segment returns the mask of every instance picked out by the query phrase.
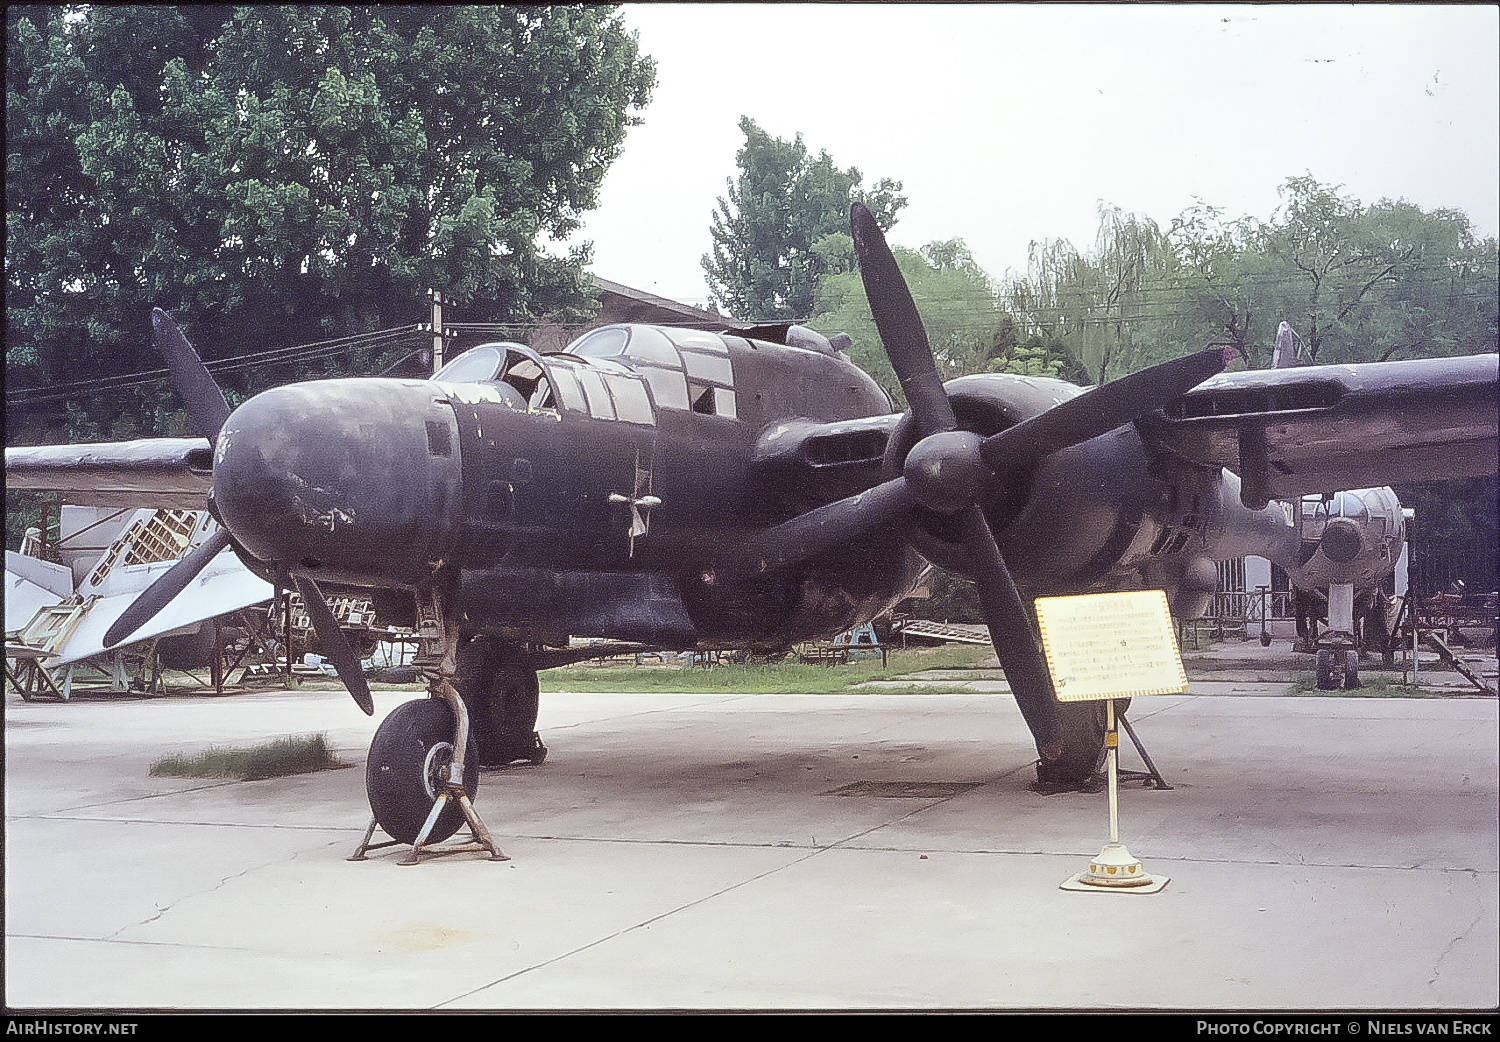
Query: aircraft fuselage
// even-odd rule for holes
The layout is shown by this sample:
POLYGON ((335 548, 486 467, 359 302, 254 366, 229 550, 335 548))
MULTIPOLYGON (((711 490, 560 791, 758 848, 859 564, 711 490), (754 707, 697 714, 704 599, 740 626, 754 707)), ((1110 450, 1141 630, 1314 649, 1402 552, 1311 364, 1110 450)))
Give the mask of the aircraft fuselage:
MULTIPOLYGON (((914 441, 910 417, 895 414, 873 379, 836 353, 731 335, 644 326, 611 326, 591 331, 562 353, 543 356, 519 344, 484 345, 459 357, 431 380, 352 379, 302 383, 265 392, 234 411, 220 436, 214 470, 214 505, 239 543, 264 566, 329 582, 403 591, 438 587, 457 599, 467 629, 553 644, 571 635, 609 637, 667 647, 778 647, 836 633, 887 610, 911 591, 927 561, 962 572, 969 570, 952 518, 926 510, 790 568, 748 576, 726 563, 754 533, 897 475, 914 441)), ((1321 524, 1291 516, 1281 504, 1245 507, 1235 474, 1155 450, 1130 424, 1048 455, 1020 480, 980 503, 1019 587, 1030 596, 1151 586, 1166 589, 1179 616, 1202 614, 1214 589, 1214 561, 1254 553, 1286 567, 1296 586, 1380 580, 1399 553, 1400 518, 1377 493, 1333 502, 1321 524)), ((1055 407, 1081 390, 1059 380, 983 373, 949 382, 947 390, 962 427, 986 437, 1055 407)))
MULTIPOLYGON (((243 547, 259 560, 327 582, 395 589, 441 586, 456 594, 469 628, 551 641, 569 634, 606 636, 672 647, 743 645, 778 646, 839 631, 887 608, 909 592, 925 564, 892 533, 775 577, 736 579, 720 574, 718 559, 751 531, 783 518, 756 462, 757 439, 766 427, 801 417, 821 423, 887 416, 890 402, 869 377, 847 361, 806 349, 695 331, 606 326, 627 334, 618 354, 540 356, 515 344, 475 348, 492 363, 465 355, 433 380, 330 380, 280 387, 246 402, 226 423, 215 462, 215 507, 243 547)), ((880 450, 855 462, 857 484, 879 479, 880 450)))

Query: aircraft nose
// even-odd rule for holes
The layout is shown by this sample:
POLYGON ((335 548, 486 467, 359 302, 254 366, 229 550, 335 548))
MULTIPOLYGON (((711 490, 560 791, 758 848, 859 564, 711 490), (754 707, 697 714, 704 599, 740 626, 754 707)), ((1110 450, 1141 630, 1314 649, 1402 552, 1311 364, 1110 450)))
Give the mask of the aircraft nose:
POLYGON ((1324 554, 1332 561, 1338 564, 1347 564, 1356 559, 1363 547, 1363 541, 1359 524, 1351 518, 1335 518, 1330 521, 1326 527, 1319 544, 1324 554))
POLYGON ((253 397, 233 412, 219 436, 214 465, 214 499, 219 516, 239 544, 261 560, 336 581, 370 585, 419 583, 430 575, 448 534, 455 505, 460 502, 456 420, 451 407, 435 399, 429 387, 416 381, 363 379, 320 381, 277 388, 253 397))

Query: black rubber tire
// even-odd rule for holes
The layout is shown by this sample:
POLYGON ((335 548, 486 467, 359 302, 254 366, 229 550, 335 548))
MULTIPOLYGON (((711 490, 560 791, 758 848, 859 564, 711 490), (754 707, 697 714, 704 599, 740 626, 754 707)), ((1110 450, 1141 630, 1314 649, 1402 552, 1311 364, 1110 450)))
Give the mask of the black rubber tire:
POLYGON ((472 732, 478 748, 478 763, 485 767, 498 767, 520 759, 539 765, 545 758, 547 751, 535 731, 539 708, 539 683, 536 670, 528 663, 524 649, 481 634, 460 647, 455 681, 470 715, 472 732))
POLYGON ((1363 686, 1359 678, 1359 653, 1355 651, 1346 651, 1344 655, 1345 663, 1342 686, 1344 690, 1354 690, 1359 689, 1363 686))
POLYGON ((1327 691, 1341 689, 1343 681, 1342 669, 1335 670, 1333 652, 1325 649, 1316 653, 1315 675, 1317 689, 1327 691))
MULTIPOLYGON (((1055 761, 1039 760, 1037 766, 1037 789, 1050 792, 1088 789, 1103 750, 1107 728, 1107 706, 1101 701, 1059 703, 1058 710, 1064 738, 1062 755, 1055 761)), ((1117 701, 1117 712, 1127 712, 1130 702, 1129 698, 1117 701)))
MULTIPOLYGON (((390 837, 403 843, 414 843, 433 806, 439 791, 431 776, 436 768, 447 766, 451 759, 455 723, 452 710, 439 699, 425 698, 401 704, 387 716, 375 733, 367 762, 366 785, 371 809, 377 823, 390 837)), ((461 807, 450 799, 427 842, 438 843, 450 837, 466 822, 461 807)), ((478 790, 478 765, 475 745, 471 737, 465 759, 464 787, 471 800, 478 790)))

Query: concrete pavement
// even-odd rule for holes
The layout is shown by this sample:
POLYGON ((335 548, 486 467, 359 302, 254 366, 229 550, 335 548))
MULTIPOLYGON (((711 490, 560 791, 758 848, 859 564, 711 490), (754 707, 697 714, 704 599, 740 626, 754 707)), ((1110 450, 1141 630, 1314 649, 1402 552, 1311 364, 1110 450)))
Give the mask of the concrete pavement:
MULTIPOLYGON (((1131 717, 1173 789, 1122 791, 1121 837, 1150 872, 1172 877, 1161 894, 1069 893, 1057 888, 1109 839, 1104 795, 1031 793, 1033 751, 1012 699, 991 693, 814 695, 544 694, 540 728, 553 753, 545 765, 485 773, 476 803, 510 862, 492 863, 468 854, 403 868, 389 850, 364 863, 345 862, 368 820, 361 768, 242 784, 149 778, 149 763, 166 753, 322 730, 345 760, 361 765, 374 726, 338 691, 46 704, 6 695, 6 1004, 11 1010, 80 1009, 1493 1009, 1500 1001, 1500 902, 1497 898, 1497 706, 1493 699, 1210 697, 1201 689, 1137 701, 1131 717), (919 797, 879 796, 880 782, 952 783, 919 797)), ((379 714, 413 695, 376 692, 379 714)))

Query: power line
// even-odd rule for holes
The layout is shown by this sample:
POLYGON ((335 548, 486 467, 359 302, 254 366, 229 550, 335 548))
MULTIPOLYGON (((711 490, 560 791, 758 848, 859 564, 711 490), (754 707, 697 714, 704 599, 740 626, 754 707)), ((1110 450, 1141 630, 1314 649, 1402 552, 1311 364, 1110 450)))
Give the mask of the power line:
MULTIPOLYGON (((205 363, 211 373, 225 373, 266 366, 306 362, 330 357, 358 349, 377 349, 395 346, 417 334, 420 327, 414 324, 393 329, 349 336, 234 356, 205 363)), ((166 369, 153 370, 40 387, 14 389, 6 392, 6 404, 41 404, 78 395, 152 384, 170 379, 170 371, 166 369)))

